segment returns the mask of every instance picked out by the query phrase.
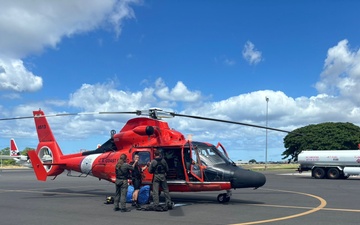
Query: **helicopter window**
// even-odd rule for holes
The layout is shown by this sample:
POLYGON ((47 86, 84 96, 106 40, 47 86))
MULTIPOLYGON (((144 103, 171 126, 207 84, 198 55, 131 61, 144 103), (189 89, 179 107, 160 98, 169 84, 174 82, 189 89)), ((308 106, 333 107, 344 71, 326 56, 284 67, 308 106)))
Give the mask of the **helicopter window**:
POLYGON ((150 163, 150 152, 137 152, 136 154, 140 155, 139 156, 139 163, 140 165, 144 165, 148 163, 149 161, 150 163))
POLYGON ((214 147, 216 146, 197 146, 198 152, 199 150, 199 155, 201 162, 205 165, 211 165, 224 163, 228 163, 230 161, 216 148, 214 147))

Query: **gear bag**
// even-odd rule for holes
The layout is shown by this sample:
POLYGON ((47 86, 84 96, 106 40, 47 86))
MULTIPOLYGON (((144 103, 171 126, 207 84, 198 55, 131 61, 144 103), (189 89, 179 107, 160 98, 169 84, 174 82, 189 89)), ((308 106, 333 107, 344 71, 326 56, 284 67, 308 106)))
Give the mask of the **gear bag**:
MULTIPOLYGON (((150 193, 150 186, 148 185, 144 185, 146 186, 141 187, 139 191, 138 198, 138 203, 141 204, 147 204, 149 203, 150 193)), ((132 197, 134 190, 134 188, 131 184, 130 186, 129 184, 128 189, 126 200, 127 203, 131 203, 132 201, 132 197)))

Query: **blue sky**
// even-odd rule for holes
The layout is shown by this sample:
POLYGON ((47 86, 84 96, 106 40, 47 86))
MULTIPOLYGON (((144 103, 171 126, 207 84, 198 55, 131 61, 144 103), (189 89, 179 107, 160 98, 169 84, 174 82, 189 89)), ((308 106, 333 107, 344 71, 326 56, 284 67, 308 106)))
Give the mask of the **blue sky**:
MULTIPOLYGON (((68 112, 103 111, 128 111, 157 107, 180 113, 212 117, 262 125, 266 124, 266 97, 270 98, 268 106, 268 126, 277 128, 291 130, 310 124, 326 122, 349 122, 359 125, 360 104, 360 66, 358 17, 359 1, 228 1, 202 0, 190 1, 128 0, 124 1, 108 0, 34 1, 30 2, 13 0, 0 2, 0 97, 0 118, 32 115, 32 111, 41 108, 47 114, 68 112)), ((179 118, 167 119, 171 127, 192 136, 194 140, 216 143, 220 141, 229 152, 233 160, 265 160, 265 130, 179 118)), ((72 153, 84 149, 91 149, 107 140, 111 129, 120 130, 130 116, 78 116, 63 118, 50 118, 49 122, 64 153, 72 153)), ((36 147, 37 141, 33 120, 2 121, 0 131, 0 149, 7 147, 11 138, 15 138, 19 148, 36 147)), ((284 150, 283 139, 286 134, 268 131, 268 160, 277 161, 284 150)))

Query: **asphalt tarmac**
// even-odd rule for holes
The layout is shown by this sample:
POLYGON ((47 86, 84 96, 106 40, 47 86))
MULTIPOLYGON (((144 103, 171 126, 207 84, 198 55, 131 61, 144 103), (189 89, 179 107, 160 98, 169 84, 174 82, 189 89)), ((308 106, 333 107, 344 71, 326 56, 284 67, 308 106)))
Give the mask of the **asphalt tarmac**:
POLYGON ((309 174, 303 174, 279 172, 264 172, 267 178, 265 186, 256 190, 248 189, 233 190, 230 202, 223 204, 217 202, 216 197, 220 192, 171 193, 172 199, 176 204, 174 209, 166 212, 140 211, 134 209, 130 212, 125 213, 113 211, 113 205, 104 204, 106 197, 114 194, 114 184, 104 181, 100 181, 93 177, 69 177, 64 174, 59 176, 54 180, 43 182, 37 181, 32 170, 0 170, 0 220, 2 225, 38 225, 42 224, 57 225, 66 225, 75 224, 80 225, 99 224, 103 225, 112 224, 169 224, 173 225, 182 224, 254 224, 329 225, 334 224, 351 225, 360 224, 360 177, 351 177, 346 180, 320 180, 312 179, 309 174))

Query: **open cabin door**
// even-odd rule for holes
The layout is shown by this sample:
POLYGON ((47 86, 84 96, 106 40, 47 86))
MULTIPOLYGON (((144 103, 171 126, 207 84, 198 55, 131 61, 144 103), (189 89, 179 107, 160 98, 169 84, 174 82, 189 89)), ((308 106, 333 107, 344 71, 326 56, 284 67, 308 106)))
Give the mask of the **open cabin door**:
POLYGON ((183 148, 182 154, 187 172, 189 180, 194 180, 202 182, 204 181, 203 172, 203 167, 199 156, 199 152, 197 147, 192 145, 192 141, 188 141, 188 146, 185 145, 183 148))
POLYGON ((160 150, 163 157, 166 161, 168 165, 169 169, 166 176, 167 180, 185 180, 185 175, 183 163, 182 158, 182 150, 181 146, 167 146, 169 147, 165 147, 157 148, 160 150))

